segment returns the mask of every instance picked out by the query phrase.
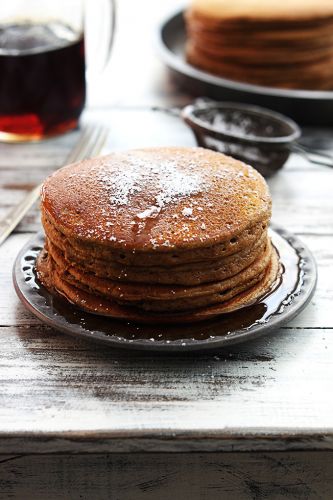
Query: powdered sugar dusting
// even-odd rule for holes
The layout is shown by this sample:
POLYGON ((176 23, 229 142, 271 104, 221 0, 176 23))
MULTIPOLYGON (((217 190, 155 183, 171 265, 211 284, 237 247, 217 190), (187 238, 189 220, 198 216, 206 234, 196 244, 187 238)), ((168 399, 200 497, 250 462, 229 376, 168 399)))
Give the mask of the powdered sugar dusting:
POLYGON ((130 195, 140 192, 140 172, 130 168, 116 171, 110 174, 106 169, 98 173, 97 180, 102 183, 104 187, 108 190, 110 194, 109 199, 112 204, 119 205, 124 205, 128 204, 130 195))
POLYGON ((193 209, 189 207, 185 207, 182 211, 183 216, 188 217, 190 217, 192 215, 193 211, 193 209))
POLYGON ((176 198, 189 196, 201 192, 205 189, 205 183, 202 175, 197 171, 193 171, 194 165, 189 165, 188 167, 191 173, 184 172, 178 169, 176 161, 166 161, 160 167, 160 174, 159 183, 160 193, 155 197, 156 205, 162 208, 167 204, 173 202, 176 198))
MULTIPOLYGON (((120 206, 129 204, 131 196, 143 190, 148 191, 154 186, 153 204, 143 211, 137 214, 138 219, 143 219, 157 216, 161 209, 180 198, 199 193, 206 189, 207 182, 204 179, 204 175, 197 169, 195 164, 191 165, 187 165, 186 171, 182 171, 175 160, 166 159, 162 157, 152 159, 148 158, 142 159, 133 154, 126 157, 127 163, 122 169, 108 171, 108 164, 101 170, 97 171, 97 179, 109 193, 109 200, 111 204, 120 206)), ((191 213, 186 214, 190 216, 193 209, 188 209, 191 213)))
POLYGON ((144 211, 136 215, 140 219, 144 219, 148 217, 153 217, 157 215, 160 211, 160 208, 156 206, 152 206, 150 207, 144 211))

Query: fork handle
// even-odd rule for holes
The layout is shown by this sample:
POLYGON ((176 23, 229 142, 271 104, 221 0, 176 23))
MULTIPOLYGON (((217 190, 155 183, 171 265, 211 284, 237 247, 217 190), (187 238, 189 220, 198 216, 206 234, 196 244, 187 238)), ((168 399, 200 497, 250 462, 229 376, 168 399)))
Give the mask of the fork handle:
MULTIPOLYGON (((108 129, 102 126, 89 125, 85 127, 82 132, 80 138, 71 151, 66 161, 68 163, 81 160, 98 154, 101 150, 108 136, 108 129)), ((23 199, 20 203, 10 210, 3 220, 0 220, 0 245, 4 242, 34 203, 36 202, 39 197, 42 184, 40 184, 33 188, 23 199)))
POLYGON ((0 246, 15 228, 18 223, 37 200, 39 196, 41 188, 41 184, 31 190, 24 198, 20 203, 11 209, 4 219, 0 221, 0 246))

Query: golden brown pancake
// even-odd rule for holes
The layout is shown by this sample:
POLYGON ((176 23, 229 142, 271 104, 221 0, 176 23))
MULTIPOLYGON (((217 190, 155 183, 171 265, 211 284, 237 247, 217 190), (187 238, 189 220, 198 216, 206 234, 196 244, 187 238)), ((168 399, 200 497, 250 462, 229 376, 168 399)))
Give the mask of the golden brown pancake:
POLYGON ((207 247, 232 239, 248 228, 271 216, 271 201, 266 183, 260 174, 253 168, 239 161, 221 154, 200 148, 148 148, 124 153, 117 153, 67 166, 57 171, 45 181, 42 190, 42 208, 51 224, 68 237, 81 242, 98 244, 113 249, 168 253, 173 249, 189 249, 207 247))
MULTIPOLYGON (((283 64, 272 63, 273 59, 266 66, 261 60, 261 66, 255 67, 243 62, 239 63, 235 61, 232 63, 224 58, 208 57, 206 53, 199 48, 194 48, 192 44, 187 44, 187 58, 190 63, 208 72, 227 78, 240 81, 245 81, 249 83, 283 88, 328 90, 332 89, 333 75, 333 58, 331 53, 329 58, 314 62, 305 62, 301 65, 291 61, 283 64)), ((261 55, 257 58, 257 62, 260 62, 261 55)))
MULTIPOLYGON (((139 302, 143 300, 155 301, 170 300, 177 300, 192 297, 201 297, 222 292, 248 282, 261 274, 268 267, 271 256, 271 244, 269 242, 264 251, 250 266, 231 277, 221 281, 187 287, 179 285, 171 285, 173 286, 143 283, 123 282, 113 281, 109 279, 99 277, 92 273, 83 272, 76 266, 67 261, 63 253, 54 246, 51 256, 57 267, 58 272, 62 279, 72 282, 80 283, 96 293, 111 299, 120 300, 131 302, 139 302)), ((47 248, 49 253, 49 244, 47 248)))
POLYGON ((210 44, 203 44, 200 38, 200 45, 197 41, 190 42, 189 51, 191 54, 190 47, 195 55, 198 51, 203 57, 226 65, 235 66, 244 65, 248 69, 259 69, 262 71, 270 69, 271 71, 275 70, 279 67, 288 68, 288 72, 296 67, 307 68, 311 65, 320 64, 332 59, 333 51, 333 43, 329 46, 308 48, 306 47, 289 46, 290 53, 290 57, 286 60, 284 51, 281 51, 281 46, 274 47, 270 47, 269 51, 258 51, 258 47, 240 46, 233 46, 229 47, 210 44), (221 61, 221 52, 223 52, 223 57, 221 61))
MULTIPOLYGON (((116 269, 114 263, 110 263, 96 259, 84 260, 74 254, 65 252, 67 258, 71 263, 75 258, 75 263, 77 268, 82 271, 92 272, 97 276, 104 277, 121 282, 131 281, 131 282, 152 284, 156 283, 174 285, 195 285, 225 279, 238 273, 247 267, 264 251, 267 241, 267 235, 263 234, 261 238, 252 246, 243 250, 239 253, 228 256, 221 260, 196 263, 196 267, 189 265, 173 266, 171 273, 170 268, 153 266, 150 268, 136 268, 129 266, 122 266, 118 263, 116 269)), ((54 249, 54 245, 49 240, 49 250, 52 256, 54 249)))
POLYGON ((122 304, 136 305, 143 309, 161 311, 187 310, 188 308, 209 305, 225 301, 261 280, 271 259, 271 246, 269 242, 263 254, 251 265, 243 271, 229 279, 202 286, 191 286, 186 288, 144 284, 128 283, 119 283, 106 279, 100 278, 91 273, 85 273, 70 265, 59 252, 49 252, 49 257, 57 268, 57 273, 62 280, 93 294, 115 300, 122 304))
POLYGON ((158 313, 156 312, 142 310, 137 307, 123 305, 117 302, 106 299, 87 292, 72 285, 62 279, 58 274, 44 250, 39 256, 37 264, 39 279, 51 290, 53 286, 55 290, 66 298, 71 303, 88 312, 99 315, 107 316, 128 321, 134 321, 140 323, 158 323, 156 324, 167 323, 171 324, 180 323, 189 323, 207 320, 252 304, 263 295, 268 292, 275 282, 279 273, 279 261, 275 248, 272 253, 272 257, 264 275, 260 281, 231 299, 221 304, 178 312, 173 312, 171 314, 167 311, 158 313))
POLYGON ((46 180, 42 190, 42 220, 46 235, 45 250, 38 260, 37 268, 40 279, 50 290, 56 290, 72 302, 88 311, 113 317, 153 323, 157 321, 176 322, 197 321, 247 305, 269 289, 278 274, 278 259, 266 233, 271 211, 271 201, 266 183, 259 173, 243 163, 221 154, 199 148, 151 148, 114 154, 64 167, 46 180))
POLYGON ((192 8, 194 12, 199 13, 215 20, 227 19, 230 23, 240 19, 244 22, 256 22, 260 21, 273 24, 279 21, 285 20, 298 25, 306 23, 314 24, 314 22, 321 23, 326 22, 333 17, 333 5, 331 0, 289 0, 288 4, 281 2, 268 2, 264 0, 226 0, 192 0, 192 8))
MULTIPOLYGON (((128 301, 121 297, 117 299, 118 304, 125 305, 134 306, 147 311, 158 311, 162 312, 187 311, 191 309, 208 306, 227 301, 229 299, 250 288, 261 280, 265 276, 266 268, 261 273, 254 276, 251 280, 247 280, 246 282, 214 294, 194 297, 189 297, 173 300, 144 300, 128 301)), ((82 290, 95 296, 100 296, 112 301, 113 299, 91 287, 91 282, 89 279, 89 286, 82 281, 82 275, 78 281, 72 275, 65 273, 60 273, 57 268, 57 273, 59 277, 63 282, 71 285, 80 290, 82 290)), ((52 259, 52 258, 49 253, 49 258, 52 259)), ((52 260, 53 265, 56 263, 52 260)))
POLYGON ((191 64, 205 71, 227 78, 257 84, 284 88, 317 89, 333 89, 333 2, 329 0, 291 0, 288 4, 253 0, 192 0, 191 5, 186 13, 187 40, 186 49, 186 57, 191 64))
POLYGON ((42 213, 42 222, 49 239, 57 246, 68 253, 69 256, 73 254, 84 260, 94 258, 105 260, 112 262, 140 267, 164 265, 179 265, 191 262, 198 262, 214 260, 236 253, 251 245, 256 243, 268 226, 269 218, 265 219, 237 235, 219 244, 208 247, 197 248, 186 250, 174 248, 172 252, 138 251, 116 250, 104 245, 97 246, 92 243, 69 238, 50 223, 45 213, 42 213))

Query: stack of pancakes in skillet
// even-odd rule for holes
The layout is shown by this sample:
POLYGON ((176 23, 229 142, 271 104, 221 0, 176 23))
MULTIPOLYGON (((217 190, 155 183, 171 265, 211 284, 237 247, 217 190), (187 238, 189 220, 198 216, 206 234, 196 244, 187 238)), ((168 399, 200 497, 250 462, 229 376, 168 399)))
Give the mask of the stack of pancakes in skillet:
POLYGON ((231 79, 250 83, 283 88, 328 90, 333 88, 333 0, 290 0, 286 2, 259 0, 192 0, 191 6, 186 13, 187 44, 186 49, 187 60, 193 65, 208 72, 231 79))
POLYGON ((279 272, 278 257, 267 233, 271 210, 271 200, 266 183, 260 174, 250 166, 219 153, 199 148, 151 148, 118 153, 73 164, 60 169, 46 180, 42 189, 42 220, 46 236, 45 247, 38 259, 37 269, 40 280, 50 289, 55 289, 71 302, 88 311, 117 318, 152 323, 165 322, 169 323, 199 321, 249 305, 269 291, 279 272))

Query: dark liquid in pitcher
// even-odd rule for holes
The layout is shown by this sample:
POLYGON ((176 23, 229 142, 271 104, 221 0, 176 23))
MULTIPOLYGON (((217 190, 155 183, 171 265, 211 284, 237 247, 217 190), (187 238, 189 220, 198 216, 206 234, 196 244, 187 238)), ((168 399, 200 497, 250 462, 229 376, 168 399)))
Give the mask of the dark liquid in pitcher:
POLYGON ((28 23, 5 25, 0 25, 0 138, 5 136, 7 140, 34 139, 63 132, 76 126, 85 102, 85 71, 84 42, 83 35, 77 33, 66 25, 58 22, 44 24, 32 24, 28 23))

